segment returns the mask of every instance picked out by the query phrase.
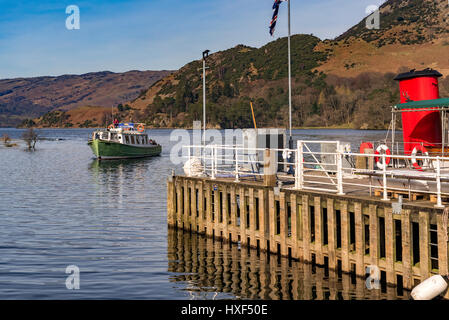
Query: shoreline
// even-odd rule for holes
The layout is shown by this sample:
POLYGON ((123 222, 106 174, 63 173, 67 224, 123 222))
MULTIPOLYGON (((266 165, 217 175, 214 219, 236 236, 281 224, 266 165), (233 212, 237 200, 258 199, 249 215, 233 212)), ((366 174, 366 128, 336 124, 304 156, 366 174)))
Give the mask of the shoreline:
MULTIPOLYGON (((349 126, 343 125, 345 126, 336 126, 324 127, 320 126, 316 127, 292 127, 292 130, 346 130, 369 131, 387 131, 389 128, 378 129, 370 128, 364 129, 360 129, 349 126)), ((104 127, 29 127, 31 128, 39 130, 43 129, 48 130, 55 129, 53 130, 70 129, 104 129, 104 127)), ((193 127, 146 127, 146 130, 159 130, 157 129, 173 130, 180 129, 193 130, 193 127)), ((0 129, 12 129, 23 130, 30 129, 27 127, 4 127, 0 126, 0 129)), ((257 129, 284 129, 288 132, 288 128, 276 127, 273 126, 269 127, 261 127, 257 129)), ((208 127, 207 130, 217 130, 240 129, 238 128, 222 128, 208 127)), ((242 129, 254 129, 252 128, 239 128, 242 129)), ((397 131, 403 131, 401 129, 397 131)))

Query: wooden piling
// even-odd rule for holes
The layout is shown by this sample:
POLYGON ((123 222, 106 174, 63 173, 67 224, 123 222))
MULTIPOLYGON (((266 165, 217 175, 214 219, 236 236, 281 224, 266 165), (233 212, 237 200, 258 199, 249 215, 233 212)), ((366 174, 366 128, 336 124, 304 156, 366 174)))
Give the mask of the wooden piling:
POLYGON ((427 212, 419 212, 419 220, 420 242, 420 262, 421 280, 423 281, 429 277, 430 271, 430 266, 429 243, 429 217, 427 212))
POLYGON ((341 210, 340 208, 341 216, 341 236, 342 246, 341 253, 342 267, 342 271, 347 273, 351 271, 350 268, 349 241, 350 243, 350 233, 349 220, 348 203, 344 200, 341 204, 341 210))
MULTIPOLYGON (((242 246, 248 246, 259 249, 260 257, 264 256, 266 250, 271 254, 278 254, 310 263, 314 254, 317 266, 327 264, 329 272, 335 272, 340 265, 342 273, 350 273, 354 264, 356 275, 364 280, 366 266, 375 265, 385 272, 387 284, 396 285, 398 275, 402 277, 403 288, 412 289, 416 279, 424 280, 436 272, 446 276, 449 272, 448 229, 447 218, 442 215, 442 210, 417 204, 409 205, 404 202, 401 214, 393 214, 391 203, 377 200, 317 193, 289 188, 275 188, 258 183, 211 180, 207 178, 199 178, 177 176, 167 179, 167 222, 169 226, 190 231, 204 233, 210 237, 220 237, 225 241, 240 242, 242 246), (430 224, 438 226, 438 270, 431 270, 430 255, 430 224), (413 266, 413 256, 412 221, 419 223, 419 249, 419 264, 413 266), (351 236, 355 236, 355 248, 351 248, 351 236), (365 239, 365 224, 370 236, 365 239), (365 240, 370 253, 365 255, 365 240), (384 221, 380 227, 379 218, 384 221), (353 223, 349 216, 354 215, 353 223), (311 209, 314 213, 312 222, 311 209), (337 222, 337 209, 339 218, 337 222)), ((297 297, 302 296, 298 290, 304 290, 305 298, 311 295, 305 282, 305 288, 296 288, 291 294, 297 297)), ((357 281, 358 286, 358 294, 363 295, 362 282, 357 281)), ((277 278, 267 279, 267 285, 271 282, 278 282, 277 278)), ((251 260, 253 255, 249 252, 245 259, 251 260)), ((275 264, 275 258, 269 258, 270 264, 275 264)), ((290 294, 289 292, 281 291, 275 294, 290 294)), ((241 282, 247 288, 248 282, 241 282)), ((393 292, 386 292, 390 297, 393 292)), ((380 292, 373 296, 380 296, 380 292)))
MULTIPOLYGON (((336 229, 335 216, 334 203, 334 199, 327 199, 327 213, 328 235, 328 259, 329 269, 336 270, 337 266, 336 251, 336 229)), ((322 222, 325 223, 327 222, 322 222)))
POLYGON ((356 236, 355 234, 356 248, 356 274, 359 276, 364 276, 365 274, 364 257, 365 253, 364 236, 364 229, 362 211, 362 203, 354 203, 355 215, 355 230, 356 236))
POLYGON ((310 216, 309 207, 309 198, 307 195, 303 195, 302 198, 302 205, 303 227, 303 237, 302 241, 303 247, 302 245, 303 253, 303 261, 308 262, 312 262, 310 249, 311 241, 310 216))

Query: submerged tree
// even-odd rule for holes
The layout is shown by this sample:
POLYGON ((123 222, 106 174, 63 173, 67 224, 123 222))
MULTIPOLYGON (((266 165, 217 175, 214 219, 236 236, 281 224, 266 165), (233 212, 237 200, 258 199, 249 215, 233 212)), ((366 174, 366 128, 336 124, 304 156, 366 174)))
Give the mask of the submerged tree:
POLYGON ((17 145, 16 143, 13 143, 12 144, 11 139, 8 134, 4 134, 1 138, 1 141, 3 141, 5 147, 9 148, 14 147, 18 146, 17 145))
POLYGON ((35 149, 35 145, 38 139, 38 134, 32 129, 34 128, 30 128, 22 134, 22 138, 26 143, 28 147, 29 150, 33 149, 33 150, 35 149))
POLYGON ((8 134, 4 134, 1 139, 5 145, 9 145, 11 140, 8 134))

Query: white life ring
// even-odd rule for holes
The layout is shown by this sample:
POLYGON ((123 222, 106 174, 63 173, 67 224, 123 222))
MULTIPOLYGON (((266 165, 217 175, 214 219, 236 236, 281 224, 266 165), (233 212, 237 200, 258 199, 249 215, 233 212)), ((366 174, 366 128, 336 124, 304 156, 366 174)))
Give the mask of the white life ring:
MULTIPOLYGON (((416 157, 417 153, 420 152, 425 156, 428 157, 429 155, 429 154, 427 150, 424 146, 420 145, 416 145, 413 150, 412 153, 412 164, 415 169, 419 171, 423 171, 422 167, 418 164, 416 157)), ((425 165, 423 166, 428 166, 429 164, 428 160, 424 160, 423 164, 425 165)))
POLYGON ((186 175, 190 177, 198 177, 203 175, 204 173, 204 167, 202 162, 200 158, 196 157, 192 157, 185 163, 183 168, 186 175))
POLYGON ((385 161, 385 165, 382 160, 384 158, 382 157, 375 157, 376 164, 378 168, 382 170, 387 166, 388 166, 391 160, 391 158, 387 156, 391 155, 391 152, 387 145, 379 145, 375 152, 375 154, 379 155, 383 154, 381 152, 383 151, 385 155, 386 153, 385 161))

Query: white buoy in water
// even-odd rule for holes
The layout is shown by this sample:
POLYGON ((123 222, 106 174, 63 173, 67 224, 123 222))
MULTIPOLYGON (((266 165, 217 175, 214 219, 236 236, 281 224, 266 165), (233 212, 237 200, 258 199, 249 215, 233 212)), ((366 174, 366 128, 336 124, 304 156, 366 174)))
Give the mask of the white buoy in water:
POLYGON ((421 283, 412 290, 411 295, 414 300, 432 300, 446 291, 448 287, 448 283, 444 277, 440 275, 434 275, 421 283))
POLYGON ((202 176, 204 172, 204 168, 201 159, 200 159, 196 157, 191 157, 185 164, 183 168, 186 175, 189 176, 197 177, 198 176, 202 176))

